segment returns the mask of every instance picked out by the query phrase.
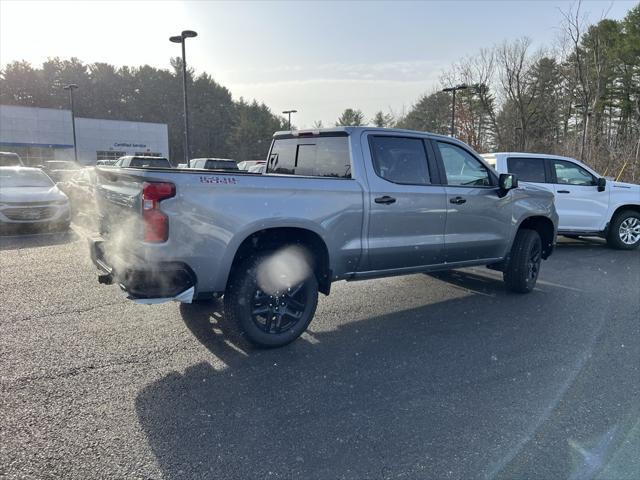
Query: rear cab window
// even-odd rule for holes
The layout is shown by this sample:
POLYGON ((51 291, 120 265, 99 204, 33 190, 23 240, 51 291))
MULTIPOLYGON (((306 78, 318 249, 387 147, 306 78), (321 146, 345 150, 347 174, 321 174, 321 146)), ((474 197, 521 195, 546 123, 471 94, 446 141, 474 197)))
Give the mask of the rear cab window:
POLYGON ((172 168, 167 159, 147 158, 133 158, 130 162, 129 167, 138 167, 161 168, 172 168))
POLYGON ((347 179, 351 179, 351 166, 348 136, 307 136, 275 138, 267 162, 266 173, 347 179))
POLYGON ((235 170, 239 170, 237 165, 235 161, 215 160, 207 160, 204 169, 218 169, 235 170))
POLYGON ((494 155, 482 154, 481 157, 483 157, 486 163, 490 166, 495 170, 497 169, 497 159, 494 155))

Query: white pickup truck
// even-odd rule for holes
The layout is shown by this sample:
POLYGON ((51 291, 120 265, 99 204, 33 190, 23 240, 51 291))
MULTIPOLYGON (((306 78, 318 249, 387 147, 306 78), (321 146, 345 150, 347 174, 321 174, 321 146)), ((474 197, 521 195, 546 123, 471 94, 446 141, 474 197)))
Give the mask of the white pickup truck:
POLYGON ((618 249, 632 249, 640 247, 640 185, 607 180, 589 167, 573 158, 533 153, 523 153, 510 152, 483 154, 484 159, 500 173, 515 173, 519 180, 547 189, 555 194, 555 203, 559 218, 558 234, 573 238, 584 236, 597 236, 605 238, 610 247, 618 249))

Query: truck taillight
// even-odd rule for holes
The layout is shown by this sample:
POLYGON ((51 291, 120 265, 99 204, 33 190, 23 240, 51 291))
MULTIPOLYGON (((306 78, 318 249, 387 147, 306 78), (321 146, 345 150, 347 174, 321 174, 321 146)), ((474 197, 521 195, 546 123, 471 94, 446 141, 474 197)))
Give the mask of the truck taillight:
POLYGON ((169 182, 145 182, 143 185, 142 202, 142 210, 144 222, 144 242, 158 243, 167 241, 169 232, 168 218, 166 214, 160 210, 159 205, 161 201, 175 196, 176 192, 175 185, 169 182))

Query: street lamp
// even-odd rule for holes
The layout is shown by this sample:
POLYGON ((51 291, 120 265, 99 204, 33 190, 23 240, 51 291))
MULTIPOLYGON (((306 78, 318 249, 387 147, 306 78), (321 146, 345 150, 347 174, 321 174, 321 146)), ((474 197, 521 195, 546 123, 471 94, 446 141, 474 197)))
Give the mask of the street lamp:
POLYGON ((461 84, 456 86, 443 89, 442 92, 452 92, 452 103, 451 126, 451 137, 455 137, 455 113, 456 95, 456 91, 465 89, 470 88, 465 84, 461 84))
POLYGON ((291 114, 293 113, 297 113, 297 110, 287 110, 282 112, 284 114, 288 114, 288 130, 291 130, 291 114))
POLYGON ((184 136, 185 162, 188 168, 190 165, 190 154, 188 108, 187 83, 187 69, 185 48, 186 38, 192 38, 197 36, 197 32, 190 30, 183 30, 179 36, 172 36, 168 39, 174 43, 178 43, 182 44, 182 58, 183 80, 184 115, 184 136))
POLYGON ((76 137, 75 118, 74 105, 73 90, 78 89, 78 85, 74 84, 68 84, 62 88, 69 91, 70 105, 72 121, 73 142, 74 150, 74 159, 76 163, 78 162, 76 137))

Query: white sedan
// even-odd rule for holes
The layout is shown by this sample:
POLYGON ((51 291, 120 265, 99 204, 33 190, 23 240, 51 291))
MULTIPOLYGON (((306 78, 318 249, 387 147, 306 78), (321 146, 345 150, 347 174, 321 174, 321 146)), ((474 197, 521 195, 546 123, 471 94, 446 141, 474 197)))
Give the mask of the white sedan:
POLYGON ((49 230, 54 229, 66 230, 69 226, 70 220, 70 210, 68 198, 43 171, 37 168, 19 167, 0 167, 0 227, 4 230, 26 226, 39 227, 49 230))

